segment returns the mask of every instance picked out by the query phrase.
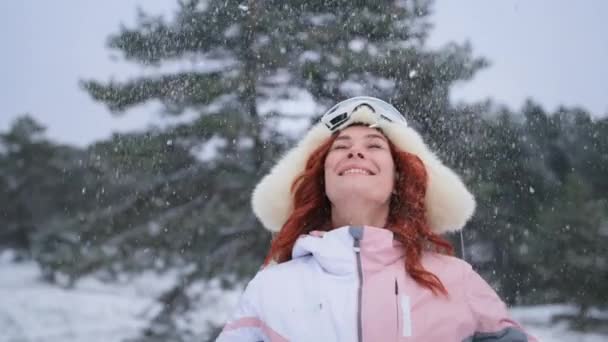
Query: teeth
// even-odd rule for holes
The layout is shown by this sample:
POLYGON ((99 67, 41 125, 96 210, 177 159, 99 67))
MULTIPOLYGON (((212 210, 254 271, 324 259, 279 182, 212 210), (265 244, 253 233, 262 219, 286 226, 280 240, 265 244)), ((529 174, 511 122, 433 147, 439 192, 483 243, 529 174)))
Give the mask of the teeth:
POLYGON ((343 172, 343 175, 350 174, 357 174, 370 175, 370 172, 366 171, 366 170, 355 168, 351 169, 349 169, 343 172))

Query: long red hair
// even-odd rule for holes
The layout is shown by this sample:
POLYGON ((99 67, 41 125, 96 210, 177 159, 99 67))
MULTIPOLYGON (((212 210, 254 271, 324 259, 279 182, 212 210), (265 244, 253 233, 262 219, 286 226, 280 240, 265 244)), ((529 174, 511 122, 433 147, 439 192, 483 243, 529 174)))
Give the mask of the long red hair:
MULTIPOLYGON (((429 289, 435 294, 441 293, 447 296, 447 291, 438 277, 422 267, 421 260, 423 251, 428 250, 444 254, 453 255, 453 248, 447 240, 431 231, 425 216, 425 198, 427 183, 427 173, 423 163, 417 156, 397 149, 389 140, 388 142, 398 176, 395 185, 395 193, 391 198, 389 215, 386 228, 393 232, 396 240, 400 241, 406 250, 405 267, 410 276, 419 284, 429 289)), ((324 178, 324 162, 337 135, 335 134, 315 150, 308 159, 305 169, 296 179, 292 185, 294 209, 278 234, 274 238, 264 262, 264 266, 273 261, 280 263, 290 260, 293 247, 299 237, 313 230, 331 230, 331 204, 325 193, 324 178)))

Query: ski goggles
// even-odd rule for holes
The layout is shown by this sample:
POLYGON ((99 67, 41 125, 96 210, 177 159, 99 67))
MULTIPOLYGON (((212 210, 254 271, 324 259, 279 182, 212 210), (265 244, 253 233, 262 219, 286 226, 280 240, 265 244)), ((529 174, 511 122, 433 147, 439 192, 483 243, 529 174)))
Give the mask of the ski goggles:
POLYGON ((361 106, 366 106, 370 108, 376 117, 376 123, 369 127, 375 127, 380 125, 382 119, 392 123, 399 123, 407 125, 407 122, 405 118, 395 107, 388 103, 377 98, 365 96, 357 96, 343 101, 337 104, 327 111, 321 118, 321 122, 326 125, 331 132, 341 129, 349 120, 354 112, 361 106))

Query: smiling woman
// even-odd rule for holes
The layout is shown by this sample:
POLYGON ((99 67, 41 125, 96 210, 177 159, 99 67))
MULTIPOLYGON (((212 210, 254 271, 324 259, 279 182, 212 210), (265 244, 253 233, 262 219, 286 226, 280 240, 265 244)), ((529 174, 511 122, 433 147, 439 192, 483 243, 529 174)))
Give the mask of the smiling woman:
POLYGON ((253 210, 268 230, 276 232, 262 271, 249 283, 235 316, 224 328, 219 341, 467 341, 533 341, 509 315, 506 307, 494 291, 466 262, 451 256, 452 246, 439 234, 461 229, 474 211, 475 201, 458 176, 440 162, 394 108, 381 100, 368 97, 358 97, 343 102, 330 109, 296 147, 286 155, 258 185, 252 197, 253 210))
POLYGON ((366 224, 379 227, 385 227, 388 214, 390 197, 395 181, 395 165, 387 139, 373 128, 365 126, 351 126, 339 132, 326 156, 324 168, 325 191, 327 196, 332 204, 332 226, 343 226, 351 224, 366 224))

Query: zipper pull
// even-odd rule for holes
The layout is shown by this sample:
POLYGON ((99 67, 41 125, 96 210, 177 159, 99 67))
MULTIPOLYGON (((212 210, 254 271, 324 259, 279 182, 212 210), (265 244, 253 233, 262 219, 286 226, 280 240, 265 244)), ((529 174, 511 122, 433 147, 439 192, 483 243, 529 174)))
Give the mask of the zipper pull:
POLYGON ((397 297, 399 292, 398 287, 398 283, 396 277, 395 280, 395 294, 397 297))
POLYGON ((350 235, 352 236, 354 241, 353 248, 356 253, 360 253, 360 242, 363 236, 363 231, 361 227, 356 227, 350 226, 349 231, 350 235))

